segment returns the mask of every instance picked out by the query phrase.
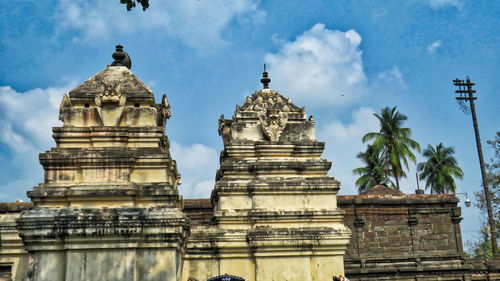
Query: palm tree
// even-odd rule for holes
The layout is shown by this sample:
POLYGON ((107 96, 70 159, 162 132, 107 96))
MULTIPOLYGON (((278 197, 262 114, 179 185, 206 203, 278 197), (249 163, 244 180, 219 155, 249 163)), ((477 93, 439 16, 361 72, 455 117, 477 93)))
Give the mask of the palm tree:
POLYGON ((463 172, 457 163, 457 161, 453 155, 455 151, 454 151, 453 147, 445 147, 441 142, 435 148, 430 145, 423 151, 423 156, 427 158, 427 161, 418 164, 417 168, 420 180, 426 180, 426 189, 430 187, 431 192, 440 194, 450 192, 455 193, 456 189, 456 185, 454 179, 454 177, 461 179, 463 178, 463 172))
POLYGON ((412 162, 416 163, 416 158, 410 149, 415 149, 420 152, 420 147, 417 142, 410 138, 411 134, 411 129, 402 127, 403 122, 408 119, 406 116, 396 111, 396 107, 391 108, 387 107, 382 109, 381 114, 373 114, 380 122, 380 131, 367 133, 363 138, 363 142, 373 140, 373 147, 383 155, 384 163, 384 173, 387 178, 391 172, 395 180, 397 190, 400 190, 399 179, 406 176, 402 166, 402 162, 407 170, 408 168, 408 157, 412 162))
POLYGON ((368 145, 366 151, 358 153, 357 158, 361 160, 365 166, 354 169, 352 173, 361 176, 356 180, 356 185, 358 188, 358 192, 361 193, 379 184, 384 184, 391 183, 384 174, 383 161, 380 157, 379 153, 374 148, 372 145, 368 145))

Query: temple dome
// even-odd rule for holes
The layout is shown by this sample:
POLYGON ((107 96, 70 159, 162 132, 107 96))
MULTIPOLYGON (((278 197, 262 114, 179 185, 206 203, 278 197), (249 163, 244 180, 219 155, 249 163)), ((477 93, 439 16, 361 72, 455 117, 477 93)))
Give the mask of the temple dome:
POLYGON ((127 98, 153 98, 154 96, 152 91, 125 66, 108 66, 108 67, 92 77, 74 89, 69 92, 69 96, 71 99, 76 98, 94 98, 111 88, 118 91, 122 94, 127 96, 127 98))

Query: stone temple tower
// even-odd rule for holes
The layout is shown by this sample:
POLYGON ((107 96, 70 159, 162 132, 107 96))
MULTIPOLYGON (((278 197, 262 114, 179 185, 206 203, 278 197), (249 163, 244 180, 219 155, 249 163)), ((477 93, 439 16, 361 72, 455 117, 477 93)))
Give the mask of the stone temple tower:
POLYGON ((35 281, 53 281, 104 280, 110 281, 141 280, 181 280, 182 253, 189 231, 189 224, 182 210, 182 200, 176 188, 180 180, 175 161, 170 156, 168 138, 164 135, 166 119, 170 117, 170 108, 165 94, 160 104, 155 103, 153 92, 130 71, 131 60, 119 45, 112 57, 116 60, 106 68, 64 96, 60 108, 60 118, 65 125, 53 128, 53 136, 58 146, 40 155, 40 161, 45 171, 44 182, 27 193, 35 205, 32 209, 24 212, 18 220, 20 235, 29 254, 29 264, 28 279, 35 281))
POLYGON ((268 88, 270 79, 264 70, 262 81, 264 87, 247 98, 242 106, 237 106, 232 119, 226 119, 222 116, 219 122, 219 132, 223 139, 224 149, 221 153, 220 164, 211 198, 214 209, 214 225, 197 226, 192 228, 186 250, 183 273, 183 281, 205 280, 209 277, 225 274, 240 276, 249 281, 323 281, 344 274, 343 256, 350 237, 350 230, 342 224, 343 213, 337 208, 336 196, 341 183, 328 175, 331 163, 321 157, 325 144, 315 139, 315 122, 312 117, 306 118, 305 108, 299 108, 278 92, 268 88))

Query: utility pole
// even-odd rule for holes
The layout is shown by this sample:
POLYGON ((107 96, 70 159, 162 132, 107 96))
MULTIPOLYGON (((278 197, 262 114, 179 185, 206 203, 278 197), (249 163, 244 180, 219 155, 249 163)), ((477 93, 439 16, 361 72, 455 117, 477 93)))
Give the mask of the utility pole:
POLYGON ((496 233, 496 228, 492 208, 490 194, 487 181, 485 167, 477 121, 474 100, 478 99, 473 95, 476 91, 471 88, 476 83, 472 83, 467 75, 466 81, 458 79, 453 80, 454 85, 460 88, 454 92, 460 95, 456 97, 456 98, 463 112, 467 115, 471 114, 472 116, 475 133, 478 154, 479 158, 486 203, 488 215, 488 221, 490 229, 490 236, 492 247, 492 252, 494 257, 498 257, 498 247, 496 233), (467 105, 466 101, 469 101, 470 107, 467 105))

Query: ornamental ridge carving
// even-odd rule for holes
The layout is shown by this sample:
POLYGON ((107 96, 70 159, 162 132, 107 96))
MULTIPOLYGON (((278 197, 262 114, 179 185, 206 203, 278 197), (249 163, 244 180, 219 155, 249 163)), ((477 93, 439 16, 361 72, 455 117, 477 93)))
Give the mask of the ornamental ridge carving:
POLYGON ((269 89, 264 89, 253 93, 251 97, 247 97, 246 101, 241 107, 237 105, 237 111, 265 111, 269 109, 276 109, 281 112, 304 112, 306 108, 300 108, 293 104, 289 98, 287 99, 282 96, 279 92, 269 89))

